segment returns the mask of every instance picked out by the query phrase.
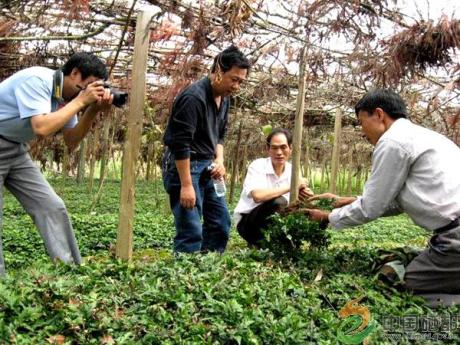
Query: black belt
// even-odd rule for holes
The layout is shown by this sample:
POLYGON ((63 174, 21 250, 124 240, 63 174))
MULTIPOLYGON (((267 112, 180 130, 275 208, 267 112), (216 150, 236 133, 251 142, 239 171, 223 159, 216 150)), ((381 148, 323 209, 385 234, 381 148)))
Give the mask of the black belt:
POLYGON ((214 156, 204 155, 199 155, 191 154, 190 156, 190 160, 214 160, 214 156))
MULTIPOLYGON (((215 158, 213 154, 209 154, 197 153, 194 151, 190 151, 190 156, 189 158, 191 161, 196 160, 214 160, 214 158, 215 158)), ((173 155, 171 150, 170 150, 168 146, 166 146, 165 149, 165 153, 169 153, 168 152, 172 155, 173 155)))
POLYGON ((460 224, 459 218, 456 219, 452 221, 448 224, 440 228, 434 230, 434 233, 438 234, 452 229, 459 226, 460 224))

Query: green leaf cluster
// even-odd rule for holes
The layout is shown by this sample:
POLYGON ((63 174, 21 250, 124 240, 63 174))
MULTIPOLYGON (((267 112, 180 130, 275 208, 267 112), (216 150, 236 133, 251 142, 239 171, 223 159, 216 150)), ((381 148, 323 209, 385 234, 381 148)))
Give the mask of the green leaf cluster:
POLYGON ((315 204, 319 209, 331 211, 334 207, 333 208, 334 199, 330 198, 324 198, 326 199, 321 199, 317 200, 315 204))
POLYGON ((307 247, 311 250, 321 250, 327 248, 330 236, 326 230, 326 227, 315 221, 311 220, 302 213, 298 212, 294 212, 287 215, 274 214, 271 219, 271 224, 264 232, 265 237, 263 246, 269 249, 278 258, 295 258, 299 256, 304 248, 307 247))
MULTIPOLYGON (((282 261, 268 250, 250 250, 233 229, 227 251, 222 255, 214 253, 172 256, 171 247, 175 231, 171 215, 166 206, 166 195, 159 183, 138 183, 136 187, 136 210, 134 230, 134 256, 131 264, 113 259, 112 252, 117 233, 119 181, 108 181, 100 203, 93 213, 89 213, 91 196, 84 185, 77 185, 72 181, 50 180, 54 187, 66 202, 84 260, 83 266, 75 266, 50 263, 38 232, 29 217, 9 194, 5 195, 3 226, 4 249, 8 275, 0 281, 0 344, 50 344, 53 336, 61 335, 67 344, 154 344, 339 344, 337 333, 342 321, 336 313, 350 300, 359 296, 366 296, 362 301, 379 325, 369 338, 371 344, 392 344, 383 327, 384 318, 389 316, 400 317, 411 315, 441 317, 447 313, 456 317, 460 312, 460 307, 433 311, 424 306, 420 298, 387 287, 374 278, 372 267, 380 248, 390 249, 408 245, 422 247, 426 245, 427 234, 404 216, 383 219, 345 231, 328 231, 326 241, 317 236, 325 229, 315 229, 303 215, 297 214, 279 220, 281 237, 292 232, 294 241, 288 241, 281 257, 293 258, 292 253, 297 253, 296 260, 282 261)), ((460 329, 450 332, 452 344, 459 344, 460 329)), ((397 343, 410 345, 411 341, 404 333, 397 343)), ((275 252, 280 242, 273 242, 275 252)))

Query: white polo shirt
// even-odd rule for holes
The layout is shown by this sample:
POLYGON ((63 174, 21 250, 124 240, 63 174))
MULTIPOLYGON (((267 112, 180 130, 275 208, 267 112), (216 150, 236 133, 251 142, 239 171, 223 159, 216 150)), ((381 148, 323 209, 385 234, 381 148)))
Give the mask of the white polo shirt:
MULTIPOLYGON (((256 203, 251 196, 251 191, 258 189, 271 189, 283 187, 289 187, 291 182, 291 174, 292 168, 291 163, 286 162, 284 171, 281 176, 278 177, 275 173, 273 167, 270 157, 266 158, 261 158, 254 161, 249 165, 248 171, 244 181, 243 188, 239 201, 234 211, 234 220, 237 225, 243 216, 240 215, 249 213, 261 203, 256 203)), ((281 196, 283 196, 289 203, 289 192, 281 196)))

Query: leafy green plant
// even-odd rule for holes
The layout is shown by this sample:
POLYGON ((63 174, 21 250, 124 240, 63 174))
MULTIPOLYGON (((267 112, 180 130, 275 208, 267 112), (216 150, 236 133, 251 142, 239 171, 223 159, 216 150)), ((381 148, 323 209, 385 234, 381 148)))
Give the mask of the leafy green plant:
MULTIPOLYGON (((90 199, 86 186, 54 179, 52 183, 68 207, 84 261, 81 266, 52 264, 45 252, 42 240, 29 216, 9 193, 5 193, 3 238, 7 275, 0 280, 0 344, 260 344, 338 344, 337 330, 342 323, 336 312, 354 297, 366 296, 363 303, 382 326, 386 317, 402 317, 406 315, 441 316, 447 311, 456 317, 460 309, 433 311, 424 306, 420 298, 388 288, 375 279, 372 268, 380 248, 391 249, 402 245, 425 246, 428 234, 404 216, 386 218, 346 231, 326 231, 298 213, 279 219, 279 234, 289 243, 280 248, 280 241, 274 241, 272 250, 248 250, 244 241, 234 232, 224 255, 213 253, 208 254, 172 255, 173 221, 170 212, 165 210, 166 195, 158 183, 137 183, 133 260, 129 263, 114 259, 110 251, 117 238, 119 181, 106 181, 106 190, 95 212, 89 213, 90 199), (273 260, 274 252, 285 257, 299 256, 289 261, 273 260)), ((380 326, 369 338, 371 344, 384 344, 392 343, 380 326)), ((460 329, 450 332, 452 343, 459 343, 460 329)), ((398 343, 409 344, 411 340, 403 333, 398 343)))
POLYGON ((327 199, 321 199, 317 200, 315 204, 319 209, 331 211, 334 207, 333 208, 334 199, 330 198, 325 198, 327 199))
POLYGON ((272 223, 265 232, 264 246, 274 253, 278 257, 288 257, 290 258, 297 257, 301 252, 303 245, 307 244, 310 249, 321 249, 326 248, 329 242, 329 235, 326 230, 326 226, 322 226, 319 222, 313 221, 300 212, 294 212, 286 215, 275 214, 272 218, 272 223))

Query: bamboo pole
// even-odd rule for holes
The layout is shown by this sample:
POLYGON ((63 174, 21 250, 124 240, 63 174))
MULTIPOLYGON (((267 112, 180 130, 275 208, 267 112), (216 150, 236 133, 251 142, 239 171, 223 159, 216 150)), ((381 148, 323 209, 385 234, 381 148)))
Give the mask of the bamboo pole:
POLYGON ((99 139, 99 131, 97 127, 95 131, 94 131, 95 132, 90 134, 89 144, 90 150, 90 167, 88 181, 88 189, 90 193, 92 193, 94 182, 95 165, 96 161, 96 148, 98 141, 99 143, 98 137, 99 139))
POLYGON ((245 178, 247 173, 247 169, 248 151, 248 146, 247 144, 249 140, 250 134, 249 132, 246 137, 246 140, 244 141, 243 148, 242 158, 240 166, 239 180, 240 184, 243 184, 245 178))
POLYGON ((304 141, 305 153, 304 151, 303 162, 303 177, 307 179, 308 180, 310 176, 310 172, 309 174, 310 168, 310 156, 309 143, 308 134, 309 136, 308 129, 305 133, 304 141))
POLYGON ((336 190, 337 176, 339 168, 340 141, 341 129, 342 116, 342 112, 340 108, 338 108, 336 114, 335 118, 334 133, 334 143, 332 155, 331 166, 331 177, 329 187, 329 192, 335 194, 336 190))
POLYGON ((109 134, 111 125, 111 121, 112 117, 110 116, 111 117, 106 117, 105 120, 103 128, 103 135, 101 149, 102 151, 100 163, 99 180, 99 186, 101 186, 103 182, 103 179, 106 175, 106 170, 108 165, 109 153, 109 134))
POLYGON ((326 181, 326 163, 324 158, 321 163, 321 172, 320 185, 320 189, 321 191, 325 191, 326 190, 325 185, 326 181))
POLYGON ((240 121, 237 138, 237 142, 234 151, 232 166, 231 181, 230 186, 229 203, 233 202, 234 191, 236 183, 237 172, 239 163, 240 149, 242 133, 243 123, 244 122, 240 121))
POLYGON ((139 13, 137 19, 134 48, 132 80, 134 81, 132 87, 130 105, 127 128, 126 140, 123 152, 123 176, 121 184, 120 205, 118 231, 116 250, 117 257, 127 260, 130 260, 132 256, 133 238, 134 209, 135 203, 135 181, 136 165, 139 155, 142 130, 142 123, 144 110, 145 94, 146 76, 149 41, 150 23, 154 12, 146 10, 139 13))
POLYGON ((295 202, 298 198, 298 187, 300 179, 300 166, 301 150, 302 134, 305 100, 306 78, 305 70, 306 68, 306 47, 303 47, 300 53, 299 79, 297 100, 293 143, 292 168, 290 194, 290 203, 295 202))
POLYGON ((64 147, 62 165, 62 177, 65 183, 69 175, 70 157, 69 151, 68 151, 67 147, 64 147))
POLYGON ((86 138, 82 140, 80 144, 79 157, 77 172, 77 180, 76 178, 77 183, 81 183, 83 180, 85 176, 86 155, 87 149, 87 140, 86 138))
POLYGON ((152 139, 150 138, 148 143, 147 152, 147 158, 146 177, 146 181, 150 182, 152 179, 152 175, 153 171, 152 167, 155 163, 153 159, 154 159, 154 143, 152 139))
POLYGON ((348 169, 348 173, 347 188, 346 195, 352 195, 353 185, 353 151, 352 149, 349 153, 348 169))

